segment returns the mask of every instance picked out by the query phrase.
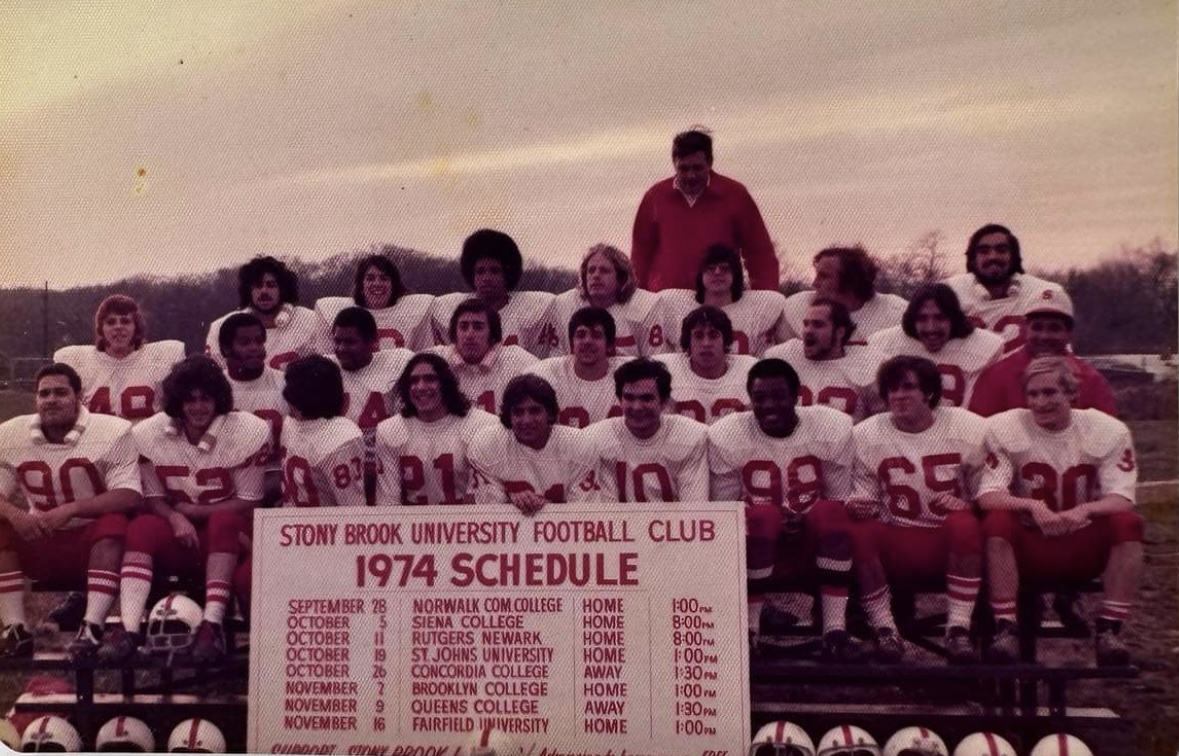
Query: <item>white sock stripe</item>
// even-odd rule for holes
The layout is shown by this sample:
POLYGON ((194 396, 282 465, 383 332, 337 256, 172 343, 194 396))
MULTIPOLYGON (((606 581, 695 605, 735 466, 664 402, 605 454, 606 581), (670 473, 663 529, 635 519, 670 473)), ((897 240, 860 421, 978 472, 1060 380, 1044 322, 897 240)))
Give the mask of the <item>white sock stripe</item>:
POLYGON ((153 581, 153 573, 149 570, 129 569, 125 567, 120 577, 121 580, 138 581, 145 582, 149 584, 153 581))
POLYGON ((947 578, 947 586, 952 587, 959 587, 968 588, 972 587, 977 588, 981 583, 981 578, 973 578, 950 575, 947 578))
POLYGON ((99 587, 112 590, 117 589, 119 582, 118 578, 104 579, 92 578, 87 581, 87 590, 94 590, 99 587))
POLYGON ((849 559, 845 560, 834 559, 825 557, 818 557, 816 560, 816 566, 820 569, 843 572, 850 572, 852 565, 852 560, 849 559))

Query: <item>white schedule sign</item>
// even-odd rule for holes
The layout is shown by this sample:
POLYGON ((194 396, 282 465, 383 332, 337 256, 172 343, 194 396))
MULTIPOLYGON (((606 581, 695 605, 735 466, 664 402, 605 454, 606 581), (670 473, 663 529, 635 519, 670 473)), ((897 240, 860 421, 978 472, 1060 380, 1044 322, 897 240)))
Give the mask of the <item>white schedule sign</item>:
POLYGON ((555 504, 529 519, 510 507, 403 507, 359 510, 315 509, 260 510, 256 513, 250 672, 248 748, 253 753, 316 753, 463 756, 470 732, 490 726, 509 736, 528 756, 737 756, 748 748, 750 723, 743 508, 736 504, 555 504))

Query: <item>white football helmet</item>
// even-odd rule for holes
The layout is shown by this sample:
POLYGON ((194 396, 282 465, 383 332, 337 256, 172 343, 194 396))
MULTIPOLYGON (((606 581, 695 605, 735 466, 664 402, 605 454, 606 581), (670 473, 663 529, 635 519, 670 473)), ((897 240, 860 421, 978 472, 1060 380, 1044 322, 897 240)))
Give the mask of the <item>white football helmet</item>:
POLYGON ((165 653, 185 650, 191 645, 196 631, 203 618, 203 612, 198 604, 186 596, 179 594, 171 594, 156 603, 149 614, 145 639, 145 646, 150 652, 165 653))
POLYGON ((1075 736, 1064 733, 1054 733, 1043 738, 1033 748, 1028 756, 1094 756, 1093 752, 1085 743, 1075 736))
POLYGON ((52 715, 47 715, 35 719, 23 732, 21 750, 25 752, 77 752, 82 750, 82 740, 77 730, 64 718, 52 715))
POLYGON ((850 725, 843 725, 833 728, 823 735, 818 745, 818 756, 881 756, 881 750, 878 744, 871 735, 861 728, 850 725))
POLYGON ((462 752, 470 756, 520 756, 522 749, 503 733, 495 729, 489 728, 484 728, 480 731, 473 732, 464 744, 467 749, 462 752))
POLYGON ((15 726, 6 718, 0 718, 0 743, 15 751, 21 750, 21 737, 15 726))
POLYGON ((993 733, 985 732, 978 732, 966 736, 957 746, 953 752, 953 756, 1017 756, 1015 749, 1007 740, 993 733))
POLYGON ((815 756, 815 747, 809 735, 798 725, 785 721, 774 721, 763 726, 755 735, 749 747, 748 756, 815 756))
POLYGON ((96 751, 102 752, 106 751, 135 753, 150 752, 155 751, 155 740, 154 735, 146 723, 139 719, 133 717, 119 716, 108 721, 98 731, 95 742, 96 751))
POLYGON ((167 751, 171 753, 226 753, 226 742, 223 734, 217 726, 208 720, 199 718, 194 718, 183 721, 172 730, 167 743, 167 751))
POLYGON ((949 756, 949 750, 944 741, 935 733, 923 727, 911 726, 902 729, 893 734, 886 743, 883 750, 884 756, 949 756))

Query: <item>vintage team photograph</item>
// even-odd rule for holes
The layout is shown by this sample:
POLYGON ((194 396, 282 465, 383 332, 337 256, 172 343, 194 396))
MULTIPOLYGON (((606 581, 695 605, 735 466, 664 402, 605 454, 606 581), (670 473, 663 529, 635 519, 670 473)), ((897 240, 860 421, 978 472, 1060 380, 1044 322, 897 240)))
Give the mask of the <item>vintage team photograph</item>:
POLYGON ((1179 12, 1175 0, 943 3, 791 2, 147 2, 12 0, 0 8, 0 744, 11 751, 338 754, 401 756, 1170 756, 1179 751, 1179 12))

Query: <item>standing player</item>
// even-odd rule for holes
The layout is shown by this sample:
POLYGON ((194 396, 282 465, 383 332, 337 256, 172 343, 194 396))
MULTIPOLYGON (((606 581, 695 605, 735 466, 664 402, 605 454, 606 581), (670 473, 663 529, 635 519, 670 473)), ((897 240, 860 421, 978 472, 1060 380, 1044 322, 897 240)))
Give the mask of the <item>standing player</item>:
POLYGON ((821 250, 813 259, 815 274, 812 291, 802 291, 787 298, 784 305, 784 313, 787 329, 797 336, 803 334, 803 319, 815 297, 826 297, 843 303, 856 327, 854 337, 848 344, 858 346, 866 344, 867 338, 877 331, 897 325, 906 307, 906 301, 899 296, 877 292, 875 286, 878 269, 877 265, 864 249, 857 247, 832 247, 821 250))
POLYGON ((857 327, 851 320, 846 307, 839 301, 823 297, 815 297, 803 318, 802 337, 768 349, 764 356, 784 360, 796 370, 800 380, 798 400, 801 406, 824 405, 840 410, 857 422, 875 411, 878 405, 872 393, 879 361, 877 353, 862 347, 846 348, 857 327))
POLYGON ((849 495, 853 455, 851 419, 844 413, 822 406, 796 408, 800 380, 790 365, 780 359, 762 359, 749 371, 748 390, 753 410, 727 416, 709 428, 711 501, 745 501, 748 537, 749 623, 751 636, 756 643, 765 593, 774 578, 820 586, 823 621, 823 653, 828 659, 848 661, 863 657, 862 646, 846 632, 846 612, 852 565, 852 548, 847 517, 842 501, 849 495))
POLYGON ((87 585, 84 621, 68 650, 75 661, 93 656, 102 640, 102 625, 114 600, 128 514, 142 502, 136 452, 127 420, 90 413, 81 405, 81 379, 69 365, 57 363, 41 368, 36 377, 35 414, 17 417, 0 425, 0 625, 0 658, 30 658, 33 654, 33 637, 25 625, 24 582, 26 574, 36 579, 54 579, 87 585), (19 489, 28 507, 17 506, 12 500, 19 489))
POLYGON ((109 634, 99 654, 110 661, 122 661, 133 655, 140 644, 140 623, 156 569, 194 576, 203 573, 206 592, 203 620, 193 641, 193 658, 202 663, 215 662, 226 653, 222 623, 231 597, 230 582, 241 551, 240 537, 251 533, 252 513, 263 497, 263 466, 270 453, 270 428, 265 421, 249 413, 233 410, 232 390, 224 374, 210 358, 194 355, 177 364, 164 380, 164 410, 134 428, 133 435, 140 456, 145 460, 143 475, 147 513, 136 517, 128 528, 120 580, 120 611, 122 626, 109 634))
POLYGON ((147 342, 145 321, 136 301, 130 297, 117 294, 106 297, 100 304, 95 314, 95 345, 62 346, 54 355, 54 361, 70 365, 78 374, 82 382, 82 402, 90 412, 120 416, 135 423, 147 418, 159 410, 162 400, 161 383, 173 364, 184 358, 185 348, 182 342, 173 340, 147 342))
POLYGON ((527 374, 512 379, 505 388, 500 416, 501 427, 493 426, 478 432, 468 449, 468 458, 473 470, 471 489, 475 504, 511 503, 527 515, 532 516, 548 503, 601 501, 601 488, 597 476, 597 459, 592 441, 583 431, 555 424, 559 411, 555 393, 549 384, 535 375, 527 374))
POLYGON ((480 408, 490 413, 495 413, 501 393, 510 379, 534 367, 538 360, 521 347, 502 343, 502 328, 499 313, 480 299, 472 298, 462 302, 452 313, 448 332, 451 344, 434 348, 427 351, 440 355, 448 362, 459 381, 464 393, 480 408))
POLYGON ((572 344, 572 354, 544 359, 528 370, 544 379, 556 390, 560 409, 559 424, 581 428, 619 413, 611 375, 617 367, 626 361, 626 357, 611 357, 616 336, 614 319, 607 310, 597 307, 583 307, 574 313, 568 324, 568 342, 572 344))
POLYGON ((746 410, 748 403, 746 376, 756 359, 747 355, 729 355, 733 340, 732 323, 722 309, 703 304, 690 313, 682 322, 680 343, 683 353, 660 355, 656 358, 667 366, 672 376, 672 400, 675 412, 709 425, 728 413, 746 410))
POLYGON ((1028 409, 1013 409, 990 418, 987 424, 987 456, 979 491, 979 505, 987 512, 983 526, 986 539, 988 584, 997 629, 988 654, 993 661, 1008 662, 1018 660, 1019 642, 1015 624, 1016 596, 1020 579, 1035 581, 1049 580, 1082 583, 1102 574, 1106 593, 1096 624, 1096 654, 1098 665, 1127 664, 1130 655, 1117 633, 1130 612, 1143 562, 1143 519, 1133 511, 1137 468, 1130 432, 1123 423, 1099 411, 1072 409, 1070 404, 1080 385, 1067 359, 1057 356, 1034 359, 1022 374, 1028 409))
POLYGON ((664 318, 659 297, 645 290, 637 289, 630 261, 618 248, 604 244, 597 244, 588 251, 581 261, 578 287, 555 296, 549 316, 557 342, 549 353, 555 355, 570 355, 571 345, 565 326, 576 311, 588 305, 608 310, 615 323, 616 337, 612 354, 627 356, 649 355, 666 351, 666 342, 663 327, 664 318))
POLYGON ((376 447, 378 462, 377 503, 415 505, 469 503, 468 493, 470 477, 467 451, 473 437, 482 429, 496 426, 495 416, 471 406, 469 399, 461 392, 457 379, 444 359, 436 354, 423 353, 413 356, 399 378, 396 387, 400 402, 400 414, 382 422, 377 428, 376 447))
POLYGON ((683 318, 698 305, 710 305, 723 309, 734 325, 734 353, 761 357, 768 347, 779 342, 785 329, 783 317, 784 298, 778 291, 764 290, 746 291, 744 274, 739 254, 730 247, 717 243, 707 249, 696 276, 695 292, 679 289, 665 289, 660 295, 667 326, 664 331, 669 344, 679 343, 679 328, 683 318))
POLYGON ((596 445, 600 466, 598 478, 602 487, 604 500, 622 502, 702 502, 708 500, 707 441, 707 426, 682 416, 664 413, 671 396, 671 375, 663 363, 646 358, 639 358, 625 363, 614 372, 613 381, 623 415, 594 424, 588 432, 596 445))
POLYGON ((869 339, 869 347, 876 350, 881 360, 902 354, 927 358, 935 363, 942 377, 942 405, 964 407, 969 403, 976 380, 983 369, 999 359, 1003 351, 1003 340, 998 334, 974 327, 962 310, 954 292, 947 284, 926 285, 914 295, 902 318, 901 326, 879 331, 869 339))
POLYGON ((983 457, 984 420, 963 409, 940 407, 941 379, 934 363, 922 357, 899 356, 882 363, 878 375, 879 391, 889 410, 857 424, 853 430, 856 458, 855 489, 848 505, 853 517, 863 520, 853 528, 856 568, 867 616, 877 633, 877 657, 883 661, 898 661, 904 651, 890 607, 890 582, 904 586, 945 580, 948 588, 947 651, 952 663, 969 663, 976 659, 969 628, 980 585, 982 563, 980 526, 971 506, 983 457))
POLYGON ((372 254, 360 259, 356 271, 352 297, 322 297, 315 303, 315 310, 324 323, 333 323, 338 313, 346 307, 355 306, 364 308, 371 313, 377 325, 380 349, 405 348, 415 351, 428 348, 434 344, 430 318, 434 297, 430 295, 408 293, 398 269, 393 261, 385 254, 372 254))
MULTIPOLYGON (((271 256, 257 256, 241 267, 238 273, 239 312, 250 312, 260 319, 268 331, 267 341, 270 366, 281 370, 296 357, 319 353, 325 345, 326 337, 324 325, 314 311, 298 305, 298 282, 296 274, 282 262, 271 256)), ((218 334, 226 315, 214 321, 210 326, 206 342, 206 353, 214 357, 219 355, 218 334)))
POLYGON ((956 293, 964 311, 976 326, 999 333, 1004 341, 1004 352, 1010 352, 1023 345, 1026 337, 1025 313, 1036 302, 1045 297, 1062 295, 1064 291, 1060 285, 1024 273, 1019 240, 1008 228, 997 224, 988 224, 975 231, 969 239, 966 254, 966 273, 955 275, 945 281, 956 293))
POLYGON ((501 324, 502 340, 505 345, 517 345, 537 356, 546 356, 555 337, 548 317, 553 295, 546 292, 514 291, 522 275, 523 263, 519 248, 510 236, 498 230, 482 229, 470 235, 464 242, 460 259, 461 274, 472 292, 447 294, 436 298, 431 314, 435 343, 439 345, 456 343, 449 327, 457 307, 474 296, 498 314, 501 324))

